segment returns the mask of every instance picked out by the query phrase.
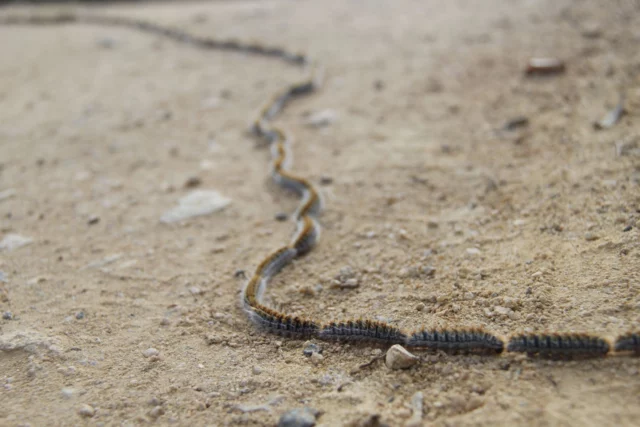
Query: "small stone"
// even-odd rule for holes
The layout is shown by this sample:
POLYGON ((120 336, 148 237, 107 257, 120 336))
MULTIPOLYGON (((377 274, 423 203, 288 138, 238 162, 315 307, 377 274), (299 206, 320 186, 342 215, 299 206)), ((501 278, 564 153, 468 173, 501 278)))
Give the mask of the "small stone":
POLYGON ((88 225, 94 225, 100 222, 100 217, 96 216, 90 216, 87 222, 88 225))
POLYGON ((159 355, 159 351, 157 349, 153 348, 148 348, 143 352, 143 356, 146 358, 154 357, 159 355))
POLYGON ((523 219, 517 219, 513 221, 513 224, 516 226, 521 226, 525 224, 527 222, 523 219))
POLYGON ((97 46, 103 49, 112 49, 116 46, 116 41, 112 38, 108 37, 104 37, 99 39, 96 41, 97 46))
POLYGON ((197 176, 192 176, 187 179, 184 184, 184 188, 194 188, 199 186, 203 183, 202 182, 201 178, 197 176))
POLYGON ((254 366, 252 369, 253 376, 254 375, 258 375, 262 373, 262 368, 258 366, 254 366))
POLYGON ((61 392, 63 397, 66 399, 70 399, 73 395, 75 392, 76 391, 72 388, 62 388, 61 392))
POLYGON ((76 313, 75 318, 79 320, 84 319, 85 315, 86 314, 82 311, 76 313))
POLYGON ((500 315, 502 315, 506 316, 512 311, 509 308, 500 306, 495 306, 493 309, 494 312, 500 315))
POLYGON ((222 210, 231 203, 230 199, 215 191, 197 190, 181 198, 178 202, 178 206, 164 213, 160 220, 164 223, 173 223, 183 221, 190 218, 210 214, 222 210))
POLYGON ((624 232, 628 232, 631 231, 633 227, 632 225, 630 225, 626 226, 622 231, 624 232))
POLYGON ((532 278, 536 279, 542 276, 544 274, 540 271, 538 271, 532 274, 532 278))
POLYGON ((5 320, 11 320, 13 319, 13 315, 12 312, 8 311, 4 311, 2 317, 5 320))
POLYGON ((354 278, 350 278, 352 279, 348 279, 343 283, 343 287, 346 288, 355 288, 359 286, 359 284, 358 279, 354 278))
POLYGON ((311 354, 310 359, 313 364, 316 365, 320 364, 323 361, 324 357, 319 353, 315 352, 311 354))
POLYGON ((334 110, 326 109, 312 114, 306 119, 305 124, 311 127, 316 127, 318 128, 328 126, 334 123, 337 119, 337 114, 334 110))
POLYGON ((204 293, 200 288, 194 286, 189 288, 189 292, 193 295, 196 296, 200 295, 204 293))
POLYGON ((591 232, 586 232, 584 236, 585 240, 588 241, 594 241, 600 238, 599 237, 599 236, 591 232))
POLYGON ((315 409, 307 407, 302 408, 298 408, 288 411, 281 416, 278 423, 278 427, 313 427, 316 423, 316 418, 319 414, 319 411, 315 409))
POLYGON ((436 272, 436 268, 432 266, 422 266, 421 269, 422 274, 428 277, 432 277, 434 276, 436 272))
POLYGON ((324 176, 324 175, 320 177, 320 184, 323 185, 329 185, 333 183, 333 178, 329 176, 324 176))
POLYGON ((275 215, 275 220, 282 222, 286 221, 288 219, 288 215, 284 212, 280 212, 275 215))
POLYGON ((309 341, 307 341, 303 350, 303 355, 307 357, 311 357, 313 353, 317 353, 322 354, 323 350, 320 346, 316 344, 309 341))
POLYGON ((397 344, 391 347, 387 352, 385 360, 385 363, 388 368, 395 370, 402 369, 407 369, 419 362, 419 358, 409 352, 403 347, 397 344))
POLYGON ((467 248, 466 250, 467 254, 472 255, 479 255, 481 253, 480 249, 473 247, 475 248, 467 248))
POLYGON ((425 307, 425 304, 421 302, 417 304, 415 309, 417 310, 415 311, 423 311, 425 307))
POLYGON ((5 250, 12 251, 27 245, 33 242, 33 239, 29 238, 17 234, 13 234, 9 233, 0 242, 0 251, 5 250))
POLYGON ((594 22, 589 22, 583 25, 582 34, 583 37, 589 39, 596 39, 602 37, 602 29, 598 23, 594 22))
POLYGON ((150 410, 148 414, 152 419, 156 419, 163 415, 164 415, 165 411, 163 407, 161 406, 156 406, 150 410))
POLYGON ((95 410, 92 406, 85 404, 78 410, 78 414, 83 417, 92 418, 95 414, 95 410))
POLYGON ((529 122, 528 118, 524 116, 518 116, 511 119, 506 122, 503 128, 506 130, 511 131, 515 130, 519 128, 528 126, 529 122))

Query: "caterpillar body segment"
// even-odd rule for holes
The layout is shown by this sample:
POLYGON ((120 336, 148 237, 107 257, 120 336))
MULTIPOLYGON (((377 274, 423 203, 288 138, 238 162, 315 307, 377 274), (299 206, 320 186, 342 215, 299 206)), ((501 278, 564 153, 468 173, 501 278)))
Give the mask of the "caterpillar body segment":
POLYGON ((304 338, 315 336, 320 328, 318 324, 311 320, 301 318, 285 314, 273 309, 267 307, 261 304, 255 306, 245 307, 251 321, 261 328, 269 332, 289 337, 304 338))
POLYGON ((640 332, 629 332, 618 337, 615 342, 614 348, 616 352, 633 352, 638 355, 640 355, 640 332))
POLYGON ((500 338, 481 329, 422 329, 411 334, 407 339, 405 344, 410 347, 419 347, 449 351, 484 352, 490 352, 501 353, 504 348, 504 343, 500 338))
POLYGON ((607 355, 610 349, 610 344, 604 339, 593 335, 566 333, 564 334, 556 333, 544 334, 522 334, 511 337, 507 346, 507 352, 513 352, 526 353, 532 355, 537 354, 544 357, 601 357, 607 355))
POLYGON ((301 256, 305 255, 311 251, 320 237, 320 225, 310 216, 305 214, 298 222, 298 229, 291 245, 293 246, 296 251, 297 256, 301 256))
POLYGON ((327 340, 352 341, 364 341, 387 344, 404 344, 407 338, 406 334, 399 329, 385 323, 371 320, 358 319, 349 321, 339 322, 332 322, 322 327, 318 334, 319 338, 327 340))

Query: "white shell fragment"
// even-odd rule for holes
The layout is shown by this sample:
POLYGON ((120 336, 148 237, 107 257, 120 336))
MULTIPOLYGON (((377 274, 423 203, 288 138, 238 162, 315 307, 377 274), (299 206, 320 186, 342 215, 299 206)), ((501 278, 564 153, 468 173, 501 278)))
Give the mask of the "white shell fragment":
POLYGON ((207 215, 223 209, 231 203, 231 199, 227 198, 216 191, 206 190, 196 190, 185 196, 178 201, 178 206, 164 213, 160 220, 164 223, 174 223, 198 216, 207 215))

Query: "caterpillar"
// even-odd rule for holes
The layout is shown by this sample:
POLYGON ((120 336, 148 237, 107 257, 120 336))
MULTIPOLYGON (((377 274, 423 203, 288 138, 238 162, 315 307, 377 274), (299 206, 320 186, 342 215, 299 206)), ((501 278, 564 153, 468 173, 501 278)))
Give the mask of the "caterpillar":
POLYGON ((548 334, 544 333, 542 334, 522 334, 511 337, 507 345, 507 352, 516 352, 532 354, 537 354, 544 357, 552 357, 557 356, 566 357, 600 357, 606 355, 609 351, 611 346, 606 340, 597 336, 587 334, 557 333, 548 334))
POLYGON ((424 329, 415 332, 409 336, 406 342, 406 346, 455 351, 484 352, 491 352, 502 353, 504 346, 504 342, 499 338, 479 328, 473 329, 454 329, 450 330, 424 329))
POLYGON ((629 333, 619 336, 616 340, 614 348, 616 352, 624 352, 631 351, 635 353, 640 355, 640 332, 629 332, 629 333))
POLYGON ((332 322, 322 327, 318 334, 319 338, 327 340, 343 340, 366 341, 388 344, 404 344, 406 340, 406 334, 399 329, 382 322, 362 319, 339 322, 332 322))
POLYGON ((640 333, 632 332, 619 336, 612 347, 605 338, 588 334, 565 333, 515 334, 505 340, 480 328, 464 328, 442 329, 425 328, 409 332, 380 321, 361 319, 325 323, 291 315, 265 305, 262 300, 271 279, 294 260, 309 253, 320 240, 321 226, 317 219, 324 207, 322 195, 312 182, 291 172, 292 159, 290 134, 271 123, 292 101, 315 92, 323 85, 324 68, 305 54, 290 52, 282 48, 231 40, 220 40, 195 36, 184 31, 136 19, 107 16, 62 13, 48 16, 0 16, 0 25, 63 25, 73 23, 123 27, 156 35, 199 48, 243 53, 277 59, 289 64, 303 67, 309 71, 309 77, 280 90, 264 104, 249 126, 249 132, 269 146, 271 155, 271 177, 279 185, 301 198, 293 217, 297 227, 291 242, 271 253, 261 261, 241 291, 241 304, 251 321, 261 330, 295 338, 313 337, 318 339, 405 345, 411 347, 450 351, 461 351, 499 354, 505 352, 551 357, 600 357, 613 353, 640 353, 640 333))

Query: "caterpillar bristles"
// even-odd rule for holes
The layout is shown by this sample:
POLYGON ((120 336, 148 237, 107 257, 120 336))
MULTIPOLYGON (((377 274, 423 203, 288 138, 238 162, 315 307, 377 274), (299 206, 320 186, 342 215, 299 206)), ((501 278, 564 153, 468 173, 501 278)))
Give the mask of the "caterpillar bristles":
POLYGON ((407 338, 406 345, 412 347, 421 347, 440 350, 451 351, 474 352, 489 352, 502 353, 504 346, 504 342, 499 338, 479 328, 461 329, 433 329, 427 328, 415 332, 407 338))
POLYGON ((319 328, 318 324, 311 320, 288 315, 269 308, 261 304, 247 308, 251 321, 261 328, 269 332, 289 337, 302 338, 308 338, 316 335, 319 328))
POLYGON ((581 358, 600 357, 604 356, 610 351, 610 345, 605 339, 595 336, 587 334, 571 333, 543 333, 539 334, 521 334, 511 337, 507 346, 507 352, 513 352, 526 353, 531 356, 536 355, 543 357, 559 357, 568 358, 577 357, 581 358))
POLYGON ((340 322, 332 322, 322 327, 318 335, 319 338, 327 340, 334 340, 365 341, 388 344, 401 344, 405 343, 407 337, 401 330, 397 328, 382 322, 362 319, 351 320, 340 322))
POLYGON ((640 355, 640 332, 631 332, 618 336, 615 342, 614 348, 616 352, 632 352, 636 354, 636 355, 640 355))
POLYGON ((297 256, 301 256, 305 255, 311 251, 319 238, 320 232, 320 227, 314 219, 307 215, 305 215, 298 223, 298 229, 291 245, 296 249, 297 256))

